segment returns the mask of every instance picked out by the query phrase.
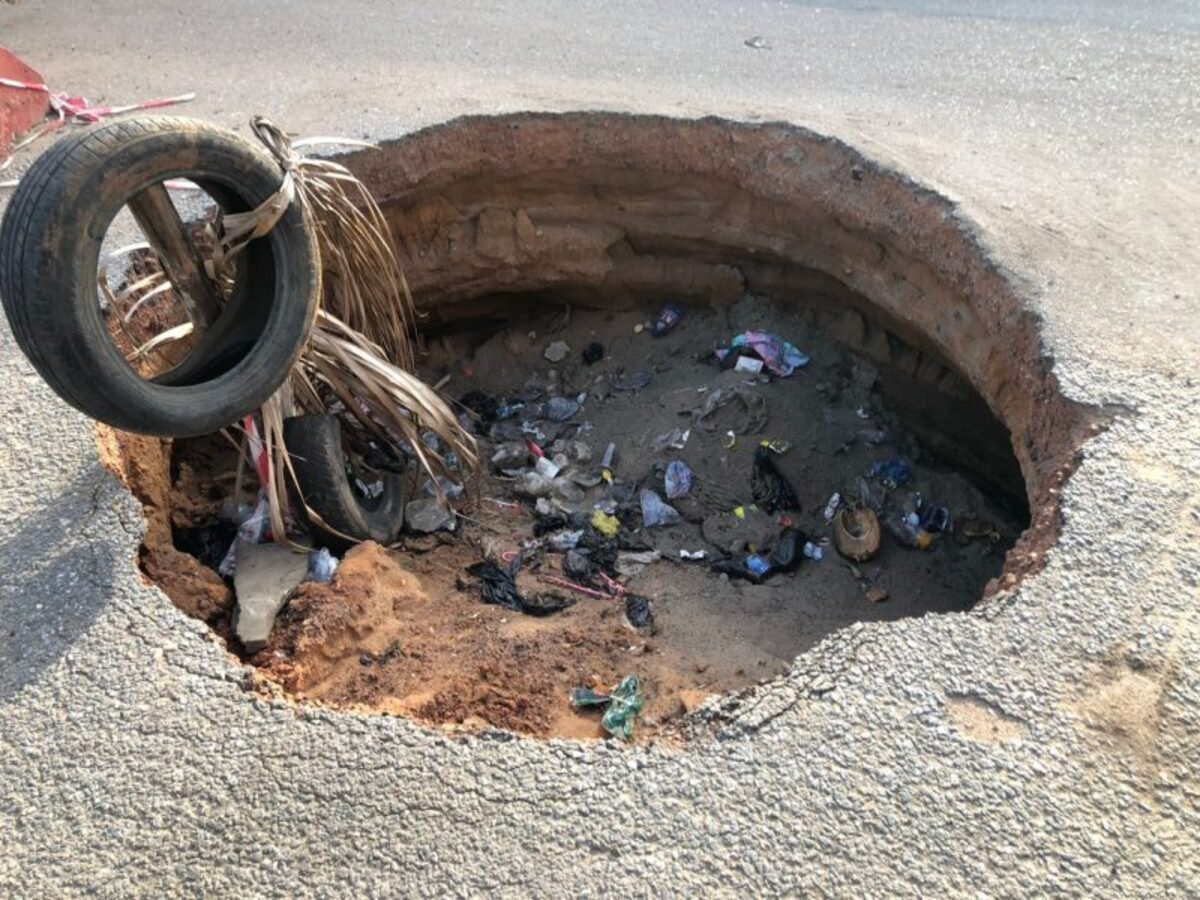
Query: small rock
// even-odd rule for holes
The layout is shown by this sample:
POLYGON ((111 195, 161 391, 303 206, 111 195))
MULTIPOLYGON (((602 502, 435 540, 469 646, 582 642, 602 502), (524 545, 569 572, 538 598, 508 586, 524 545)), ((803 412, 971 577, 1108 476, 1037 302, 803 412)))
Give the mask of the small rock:
POLYGON ((878 603, 886 601, 889 596, 888 592, 884 589, 880 587, 873 587, 866 592, 866 599, 873 603, 878 603))
POLYGON ((633 331, 634 334, 641 334, 645 330, 645 326, 643 323, 639 323, 634 326, 633 331))
POLYGON ((570 352, 570 347, 566 342, 559 340, 548 345, 543 354, 546 359, 552 362, 561 362, 570 352))
POLYGON ((448 509, 435 498, 413 500, 407 504, 405 510, 405 527, 412 531, 427 534, 442 530, 453 531, 456 524, 456 515, 453 510, 448 509))

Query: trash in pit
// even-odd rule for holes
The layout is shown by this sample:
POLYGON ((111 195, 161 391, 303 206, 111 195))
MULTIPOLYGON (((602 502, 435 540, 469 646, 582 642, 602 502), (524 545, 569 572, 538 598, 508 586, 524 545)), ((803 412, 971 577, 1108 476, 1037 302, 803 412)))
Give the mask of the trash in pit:
POLYGON ((652 451, 657 454, 669 449, 681 450, 685 448, 691 433, 689 429, 675 428, 671 431, 660 435, 652 442, 652 451))
POLYGON ((431 533, 443 530, 454 531, 456 526, 456 513, 436 498, 423 498, 411 501, 405 507, 405 527, 411 531, 422 533, 431 533))
POLYGON ((531 598, 522 597, 516 586, 515 578, 522 562, 519 555, 506 568, 489 559, 468 566, 467 572, 478 580, 482 598, 485 603, 494 604, 535 617, 544 617, 558 612, 575 604, 575 599, 553 594, 539 594, 531 598))
POLYGON ((644 527, 648 528, 673 526, 681 521, 681 515, 675 508, 665 503, 656 492, 648 489, 643 489, 640 494, 640 501, 644 527))
POLYGON ((769 554, 751 553, 743 557, 720 560, 713 563, 712 568, 731 577, 741 578, 757 584, 776 574, 794 571, 804 557, 820 559, 814 555, 819 548, 809 542, 803 533, 797 529, 789 527, 782 530, 774 549, 769 554))
POLYGON ((888 488, 894 490, 906 484, 911 479, 911 466, 902 456, 877 462, 867 471, 867 478, 877 478, 888 488))
POLYGON ((564 341, 555 341, 548 345, 543 354, 547 360, 554 363, 561 362, 570 352, 570 346, 564 341))
POLYGON ((588 688, 573 688, 570 693, 570 700, 573 706, 581 708, 608 706, 601 720, 602 727, 611 735, 627 740, 632 739, 636 718, 645 703, 640 693, 641 683, 637 676, 630 675, 623 678, 610 694, 599 694, 588 688))
POLYGON ((769 513, 798 511, 800 506, 794 490, 790 484, 778 469, 772 457, 771 450, 761 446, 756 449, 751 478, 752 493, 756 503, 769 513))
POLYGON ((834 543, 840 555, 854 562, 865 562, 873 558, 879 551, 881 539, 880 525, 876 514, 869 508, 844 507, 838 510, 834 519, 834 543))
POLYGON ((729 347, 717 349, 714 353, 721 362, 736 365, 738 360, 753 357, 758 358, 772 374, 782 377, 787 377, 793 374, 794 370, 808 364, 810 358, 792 344, 771 333, 755 331, 746 331, 733 338, 729 347))
POLYGON ((661 559, 661 553, 655 549, 647 551, 633 551, 621 552, 617 554, 615 567, 617 574, 623 577, 632 577, 638 574, 647 566, 661 559))
POLYGON ((604 358, 604 348, 602 344, 598 342, 591 342, 582 352, 582 359, 585 364, 590 366, 604 358))
POLYGON ((625 596, 623 623, 632 630, 647 635, 653 633, 654 627, 654 614, 649 600, 639 595, 628 593, 625 596))
POLYGON ((652 372, 648 371, 638 371, 623 376, 612 381, 611 385, 613 390, 621 392, 636 392, 642 390, 650 384, 653 378, 652 372))
POLYGON ((693 473, 686 463, 680 460, 674 460, 668 464, 664 478, 665 493, 668 499, 677 499, 685 496, 690 492, 694 477, 693 473))
POLYGON ((683 313, 679 306, 669 304, 663 308, 660 314, 651 327, 651 334, 655 337, 662 337, 672 330, 678 323, 682 317, 683 313))
POLYGON ((591 524, 594 529, 605 538, 613 538, 618 532, 620 528, 620 522, 616 517, 608 514, 600 510, 595 510, 591 518, 591 524))
POLYGON ((707 555, 706 551, 704 549, 694 550, 681 549, 679 551, 679 555, 680 559, 690 561, 701 561, 705 559, 707 555))
POLYGON ((715 420, 718 413, 726 407, 736 403, 740 408, 740 416, 731 426, 727 425, 727 430, 734 435, 761 432, 766 425, 768 419, 765 398, 757 392, 743 385, 735 385, 708 392, 702 404, 692 412, 693 421, 709 431, 715 431, 719 427, 715 420))
POLYGON ((310 552, 306 580, 311 582, 324 583, 331 581, 337 569, 339 561, 327 548, 323 547, 310 552))

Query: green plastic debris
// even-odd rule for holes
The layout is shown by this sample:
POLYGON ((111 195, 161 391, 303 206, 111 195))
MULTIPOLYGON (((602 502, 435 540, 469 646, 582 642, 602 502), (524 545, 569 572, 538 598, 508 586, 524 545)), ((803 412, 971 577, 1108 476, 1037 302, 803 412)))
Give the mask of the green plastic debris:
POLYGON ((612 735, 628 740, 632 737, 636 718, 643 706, 643 699, 640 694, 640 679, 631 675, 622 679, 611 695, 609 705, 601 721, 602 727, 612 735))
POLYGON ((598 693, 589 688, 582 687, 572 688, 570 695, 570 700, 573 706, 578 707, 602 706, 609 703, 611 699, 611 695, 598 693))
POLYGON ((623 678, 610 694, 600 694, 587 687, 573 688, 570 693, 570 701, 576 708, 599 706, 608 706, 601 720, 602 727, 612 735, 628 740, 632 737, 636 718, 643 706, 644 701, 640 694, 640 681, 636 675, 623 678))

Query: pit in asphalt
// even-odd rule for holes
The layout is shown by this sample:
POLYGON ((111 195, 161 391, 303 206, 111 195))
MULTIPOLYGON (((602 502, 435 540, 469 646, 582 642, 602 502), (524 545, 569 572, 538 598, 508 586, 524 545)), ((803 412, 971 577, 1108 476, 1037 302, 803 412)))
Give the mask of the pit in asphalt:
MULTIPOLYGON (((545 440, 583 440, 597 459, 610 441, 619 447, 618 481, 664 494, 662 466, 680 458, 696 472, 695 494, 676 503, 684 521, 668 529, 643 529, 638 513, 622 529, 664 558, 626 579, 626 589, 650 599, 657 625, 650 635, 623 626, 621 601, 574 594, 541 578, 559 572, 561 553, 524 566, 525 587, 575 596, 574 606, 541 620, 482 603, 464 568, 485 555, 517 550, 533 531, 532 503, 513 496, 512 483, 492 471, 467 485, 456 536, 409 536, 393 551, 366 545, 348 555, 334 584, 302 586, 285 611, 267 648, 251 658, 264 687, 341 706, 364 706, 438 724, 500 727, 538 736, 600 736, 597 715, 571 710, 566 695, 571 686, 610 687, 627 673, 642 676, 647 702, 639 734, 665 733, 706 695, 745 688, 785 672, 794 656, 850 622, 963 610, 1039 567, 1058 532, 1057 496, 1084 427, 1084 417, 1061 397, 1040 348, 1036 321, 946 200, 864 160, 840 143, 786 126, 580 114, 463 120, 413 135, 350 162, 376 193, 389 217, 424 321, 426 378, 451 377, 445 392, 456 398, 473 388, 514 399, 537 378, 565 397, 588 396, 569 426, 540 423, 545 440), (774 460, 801 502, 792 522, 825 556, 756 585, 724 578, 678 551, 730 552, 713 520, 752 502, 753 454, 762 438, 793 444, 774 460), (901 455, 910 461, 914 478, 891 494, 879 556, 850 565, 834 549, 822 511, 832 493, 851 494, 874 463, 901 455), (748 328, 780 334, 813 358, 788 378, 719 369, 711 352, 748 328), (902 496, 916 491, 926 506, 946 506, 952 521, 927 550, 908 548, 886 521, 902 496), (695 417, 707 394, 737 386, 761 396, 767 417, 761 431, 743 431, 740 407, 725 407, 707 424, 695 417), (634 331, 670 301, 684 312, 680 324, 662 339, 634 331), (655 449, 655 439, 679 426, 692 432, 682 448, 655 449), (627 376, 647 370, 653 377, 640 391, 615 389, 627 376), (580 353, 592 341, 604 346, 604 359, 588 366, 580 353), (571 348, 562 362, 549 363, 544 350, 557 340, 571 348)), ((176 443, 169 455, 156 441, 111 435, 125 456, 115 464, 147 505, 149 527, 141 565, 178 604, 228 635, 229 589, 181 547, 204 553, 196 528, 214 524, 232 491, 236 458, 223 437, 176 443)))

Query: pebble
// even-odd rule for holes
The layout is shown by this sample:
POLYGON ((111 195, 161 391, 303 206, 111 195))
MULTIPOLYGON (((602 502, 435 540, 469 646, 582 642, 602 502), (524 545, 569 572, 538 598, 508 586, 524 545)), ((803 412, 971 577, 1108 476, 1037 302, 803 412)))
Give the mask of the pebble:
POLYGON ((639 323, 634 326, 633 331, 634 334, 641 334, 645 330, 645 326, 643 323, 639 323))

